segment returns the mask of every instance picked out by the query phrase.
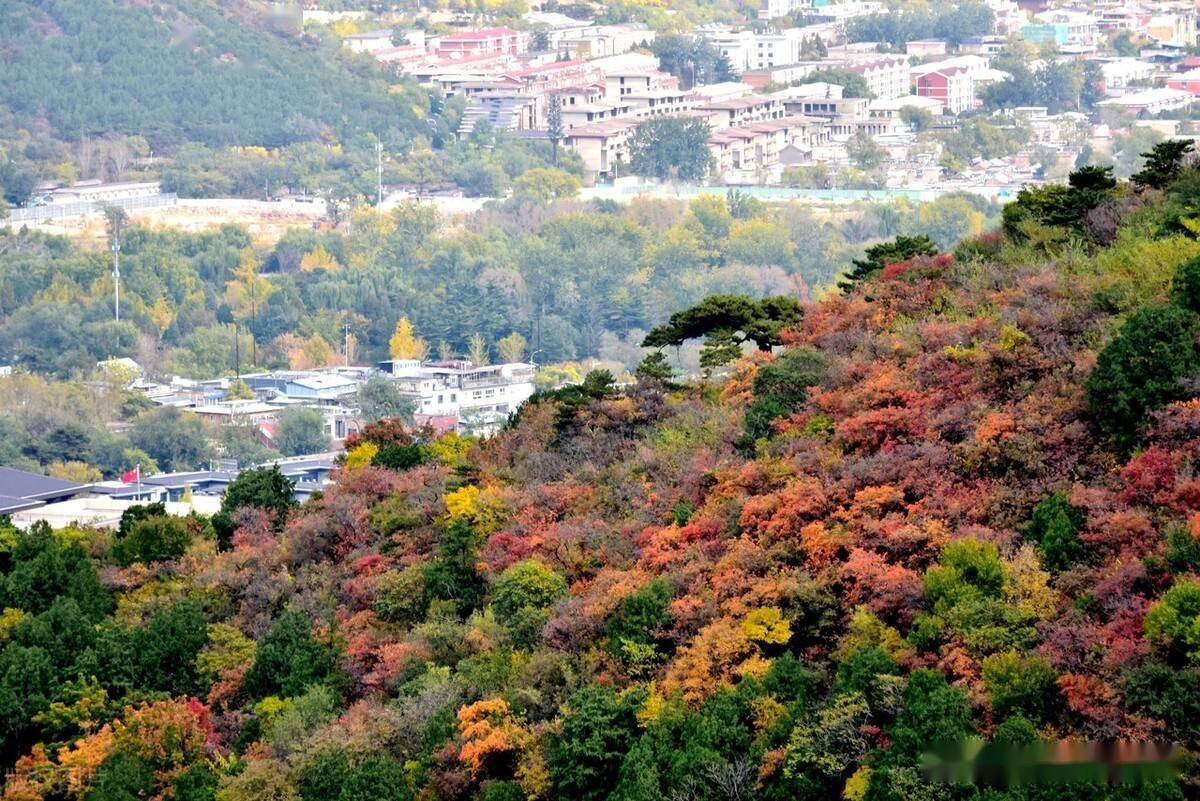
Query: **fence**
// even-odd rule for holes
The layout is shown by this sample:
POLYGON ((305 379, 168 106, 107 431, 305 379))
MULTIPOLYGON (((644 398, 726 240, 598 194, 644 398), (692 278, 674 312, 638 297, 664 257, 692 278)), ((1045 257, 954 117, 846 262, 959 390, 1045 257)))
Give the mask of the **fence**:
POLYGON ((81 202, 53 204, 23 208, 9 209, 9 216, 0 220, 0 225, 15 223, 40 223, 73 217, 82 216, 99 211, 106 205, 117 206, 128 212, 146 209, 170 207, 176 205, 178 199, 175 193, 165 193, 151 196, 129 198, 105 202, 81 202))

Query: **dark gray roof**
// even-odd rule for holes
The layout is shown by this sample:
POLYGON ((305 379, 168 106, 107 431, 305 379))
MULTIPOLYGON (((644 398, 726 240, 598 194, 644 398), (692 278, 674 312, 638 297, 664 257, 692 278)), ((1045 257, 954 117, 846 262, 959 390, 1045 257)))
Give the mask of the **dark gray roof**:
POLYGON ((6 515, 44 505, 43 501, 20 498, 4 495, 0 495, 0 515, 6 515))
POLYGON ((0 495, 20 498, 33 499, 68 494, 82 490, 89 486, 74 482, 0 466, 0 495))

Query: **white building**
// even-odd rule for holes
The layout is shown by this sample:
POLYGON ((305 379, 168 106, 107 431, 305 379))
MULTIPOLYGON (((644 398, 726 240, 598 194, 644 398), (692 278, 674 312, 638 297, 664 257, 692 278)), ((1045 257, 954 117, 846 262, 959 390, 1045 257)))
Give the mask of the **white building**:
POLYGON ((723 27, 713 26, 702 30, 701 35, 726 57, 736 71, 759 70, 781 65, 794 64, 800 60, 807 29, 791 28, 780 31, 757 34, 750 30, 733 31, 723 27))
POLYGON ((1157 69, 1154 65, 1134 58, 1116 58, 1102 61, 1099 66, 1103 75, 1106 94, 1120 94, 1133 82, 1153 79, 1157 69))
POLYGON ((1154 88, 1122 95, 1124 96, 1106 99, 1098 103, 1097 107, 1118 109, 1136 115, 1142 113, 1152 114, 1183 109, 1197 103, 1197 97, 1189 92, 1183 90, 1168 88, 1154 88))
POLYGON ((380 364, 399 385, 403 393, 415 401, 417 418, 452 417, 458 420, 458 428, 486 433, 495 430, 534 393, 535 364, 523 363, 477 366, 468 361, 431 362, 423 364, 415 360, 396 360, 380 364))

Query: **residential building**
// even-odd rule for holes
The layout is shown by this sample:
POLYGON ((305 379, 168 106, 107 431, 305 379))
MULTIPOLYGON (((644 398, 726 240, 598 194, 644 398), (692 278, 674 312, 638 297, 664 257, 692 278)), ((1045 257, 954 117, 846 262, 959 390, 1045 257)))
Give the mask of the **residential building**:
POLYGON ((342 46, 354 52, 372 54, 393 47, 393 29, 387 28, 345 36, 342 40, 342 46))
POLYGON ((1151 80, 1157 72, 1155 65, 1133 58, 1112 58, 1099 61, 1099 67, 1103 75, 1105 91, 1109 94, 1122 94, 1133 82, 1151 80))
POLYGON ((959 114, 974 107, 975 99, 974 80, 965 68, 953 67, 922 74, 917 78, 916 95, 923 97, 927 97, 937 101, 950 113, 959 114))
POLYGON ((656 35, 654 30, 643 24, 589 26, 575 34, 558 37, 554 47, 554 51, 569 53, 573 58, 590 59, 622 54, 641 46, 647 46, 653 43, 656 35))
POLYGON ((826 62, 833 66, 838 66, 861 75, 864 79, 870 92, 877 98, 890 99, 910 94, 909 79, 909 65, 907 59, 901 56, 884 56, 864 59, 851 58, 840 62, 826 62))
POLYGON ((496 365, 475 365, 468 361, 431 362, 423 363, 413 360, 394 360, 381 363, 380 367, 397 383, 403 394, 413 399, 420 415, 437 417, 456 416, 460 430, 482 433, 494 431, 534 393, 533 377, 537 367, 529 363, 516 363, 496 365))
POLYGON ((530 35, 526 32, 504 27, 491 28, 465 31, 440 37, 435 50, 441 56, 517 55, 528 51, 530 43, 530 35))
POLYGON ((737 127, 760 121, 778 119, 785 116, 785 110, 782 102, 777 98, 771 96, 749 95, 748 96, 719 101, 715 101, 698 104, 696 111, 710 113, 715 119, 715 127, 737 127))
POLYGON ((1194 69, 1169 77, 1166 84, 1168 88, 1185 91, 1200 99, 1200 69, 1194 69))
POLYGON ((1196 103, 1198 96, 1182 89, 1163 87, 1128 93, 1120 97, 1111 98, 1098 102, 1098 107, 1119 109, 1136 115, 1142 113, 1153 114, 1184 109, 1196 103))
POLYGON ((1144 28, 1146 34, 1160 43, 1176 45, 1187 47, 1194 47, 1197 43, 1197 19, 1199 12, 1194 5, 1189 9, 1182 9, 1174 12, 1154 14, 1144 28))
POLYGON ((818 61, 803 61, 795 64, 783 65, 755 70, 744 71, 739 77, 741 82, 759 90, 770 85, 786 85, 796 81, 801 80, 824 66, 818 61))
POLYGON ((922 39, 907 42, 905 48, 905 53, 910 56, 914 56, 920 58, 926 58, 946 55, 948 48, 948 43, 942 39, 922 39))
POLYGON ((608 121, 576 127, 567 131, 563 141, 564 146, 574 150, 582 160, 586 183, 593 183, 598 179, 618 177, 622 173, 628 171, 629 155, 628 141, 640 119, 615 119, 608 121))
POLYGON ((763 0, 763 4, 757 13, 759 20, 771 20, 792 15, 798 11, 810 9, 815 5, 814 0, 763 0))
POLYGON ((701 29, 701 35, 728 59, 733 68, 739 72, 769 68, 778 65, 793 64, 802 60, 803 43, 809 35, 817 35, 804 28, 790 28, 775 32, 756 33, 751 30, 734 31, 720 26, 707 26, 701 29))

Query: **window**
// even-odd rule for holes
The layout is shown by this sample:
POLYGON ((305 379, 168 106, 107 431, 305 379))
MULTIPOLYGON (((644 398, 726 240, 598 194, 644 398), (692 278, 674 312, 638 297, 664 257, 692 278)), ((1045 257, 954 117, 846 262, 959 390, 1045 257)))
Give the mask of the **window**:
POLYGON ((456 394, 452 393, 451 392, 450 399, 451 403, 455 403, 457 399, 456 394))
POLYGON ((444 400, 444 396, 439 394, 437 397, 437 402, 439 405, 443 404, 444 400))

